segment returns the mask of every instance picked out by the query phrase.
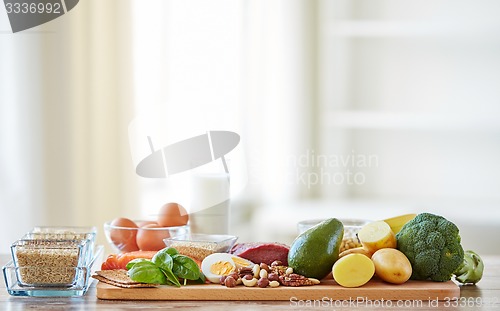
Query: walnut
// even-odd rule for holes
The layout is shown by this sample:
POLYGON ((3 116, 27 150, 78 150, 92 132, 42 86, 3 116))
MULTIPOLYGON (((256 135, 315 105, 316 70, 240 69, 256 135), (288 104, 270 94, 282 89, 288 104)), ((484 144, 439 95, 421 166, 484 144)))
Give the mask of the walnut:
POLYGON ((239 276, 240 277, 242 278, 246 276, 247 275, 252 275, 252 278, 254 274, 252 268, 244 267, 240 268, 239 268, 237 272, 239 276))
POLYGON ((278 266, 272 266, 268 268, 270 268, 270 272, 273 273, 277 274, 277 275, 281 276, 286 274, 286 270, 288 269, 288 266, 285 266, 282 265, 278 266))
POLYGON ((281 275, 279 278, 281 284, 285 286, 290 286, 294 287, 301 286, 306 286, 319 284, 319 281, 315 279, 311 279, 299 274, 291 273, 293 274, 285 275, 281 275))

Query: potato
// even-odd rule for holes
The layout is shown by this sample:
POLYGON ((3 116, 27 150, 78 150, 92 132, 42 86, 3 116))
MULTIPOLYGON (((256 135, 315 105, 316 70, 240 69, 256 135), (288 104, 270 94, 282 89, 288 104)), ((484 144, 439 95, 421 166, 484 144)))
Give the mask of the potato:
POLYGON ((373 277, 375 270, 374 264, 370 258, 364 255, 360 254, 350 254, 343 257, 336 261, 332 268, 332 273, 333 277, 338 284, 344 287, 357 287, 361 286, 365 284, 373 277))
POLYGON ((412 273, 412 267, 410 262, 406 256, 400 251, 396 249, 390 248, 385 248, 377 251, 372 255, 371 260, 373 261, 375 268, 375 273, 378 277, 387 282, 395 284, 401 284, 406 282, 410 277, 412 273))
POLYGON ((355 248, 351 248, 344 251, 339 254, 339 258, 341 258, 350 254, 361 254, 366 256, 370 258, 373 254, 373 252, 366 249, 367 248, 361 247, 357 247, 355 248))
POLYGON ((395 235, 391 228, 386 222, 382 221, 376 221, 367 224, 361 228, 358 234, 358 237, 362 244, 365 249, 369 252, 373 253, 378 250, 384 248, 396 248, 397 242, 395 235))

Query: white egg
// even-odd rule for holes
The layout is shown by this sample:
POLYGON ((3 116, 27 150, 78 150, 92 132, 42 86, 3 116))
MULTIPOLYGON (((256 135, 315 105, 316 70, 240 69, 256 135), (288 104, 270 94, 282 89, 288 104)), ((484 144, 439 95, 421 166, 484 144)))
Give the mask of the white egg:
POLYGON ((203 273, 208 280, 213 283, 219 283, 221 276, 229 275, 230 273, 235 272, 237 268, 246 266, 251 267, 253 263, 243 258, 226 253, 215 253, 208 256, 203 260, 201 265, 201 269, 203 273))

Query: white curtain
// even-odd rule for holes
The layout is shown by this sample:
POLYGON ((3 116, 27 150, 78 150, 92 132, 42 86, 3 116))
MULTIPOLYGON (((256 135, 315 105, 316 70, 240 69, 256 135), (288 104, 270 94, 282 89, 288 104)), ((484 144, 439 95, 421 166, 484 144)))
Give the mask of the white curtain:
MULTIPOLYGON (((8 249, 8 245, 33 225, 95 225, 102 231, 103 222, 119 216, 138 218, 157 206, 151 199, 162 188, 135 175, 134 149, 129 149, 129 123, 143 113, 154 113, 174 125, 173 137, 177 140, 184 139, 208 129, 235 129, 241 135, 248 171, 248 185, 233 202, 250 208, 234 212, 235 223, 248 221, 248 214, 256 204, 272 200, 291 200, 307 195, 298 183, 289 178, 287 159, 302 152, 312 141, 315 103, 311 95, 314 91, 314 67, 310 63, 315 39, 309 35, 312 8, 306 0, 238 1, 167 0, 163 1, 83 0, 69 13, 40 27, 16 34, 9 34, 6 16, 1 14, 0 55, 0 206, 3 215, 0 219, 0 249, 8 249), (193 109, 201 104, 205 108, 200 112, 193 109)), ((241 226, 241 238, 245 239, 244 232, 248 227, 241 226)))
MULTIPOLYGON (((128 144, 127 127, 132 117, 132 89, 131 84, 132 70, 130 25, 130 2, 125 0, 107 1, 90 0, 81 2, 71 12, 51 22, 23 33, 10 34, 4 30, 0 35, 0 119, 0 156, 0 206, 2 213, 0 220, 0 249, 7 250, 9 244, 34 225, 95 225, 101 232, 104 221, 122 215, 134 217, 140 213, 137 209, 134 181, 135 177, 128 144)), ((104 240, 104 235, 100 234, 100 241, 104 240)))

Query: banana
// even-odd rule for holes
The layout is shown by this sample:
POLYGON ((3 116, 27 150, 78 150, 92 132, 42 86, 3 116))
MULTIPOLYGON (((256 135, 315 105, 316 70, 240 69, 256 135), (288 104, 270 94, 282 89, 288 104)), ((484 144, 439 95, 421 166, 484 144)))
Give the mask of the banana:
POLYGON ((402 215, 390 218, 384 220, 391 228, 395 235, 396 234, 397 234, 405 224, 414 218, 415 218, 417 214, 404 214, 406 215, 402 215))

